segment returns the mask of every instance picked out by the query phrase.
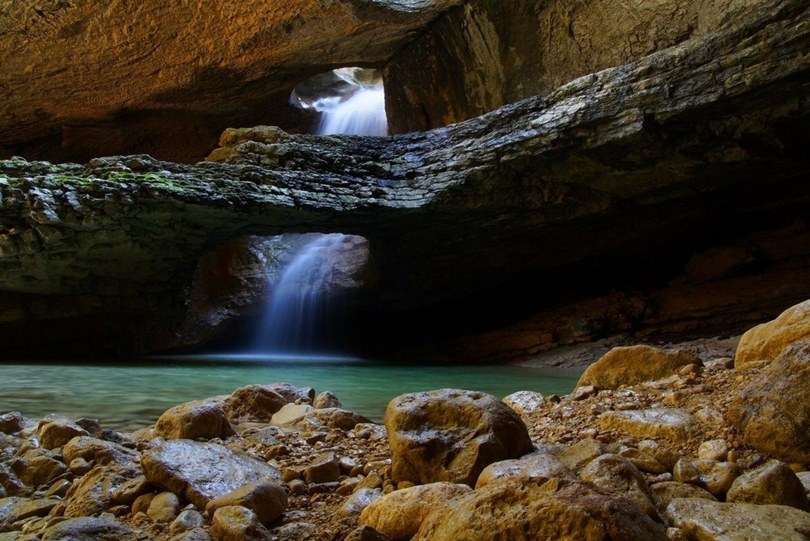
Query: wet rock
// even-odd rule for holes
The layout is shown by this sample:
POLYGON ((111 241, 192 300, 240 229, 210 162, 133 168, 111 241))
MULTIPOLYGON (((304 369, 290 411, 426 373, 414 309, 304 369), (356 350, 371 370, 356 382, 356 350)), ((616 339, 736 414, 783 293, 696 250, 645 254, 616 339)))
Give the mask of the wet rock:
POLYGON ((642 345, 618 347, 612 349, 596 362, 588 367, 578 381, 577 386, 593 386, 598 389, 616 389, 623 385, 632 385, 646 381, 661 379, 676 372, 678 368, 691 364, 702 365, 700 359, 691 352, 684 350, 668 350, 642 345))
POLYGON ((170 525, 169 530, 170 534, 173 535, 203 527, 205 522, 203 516, 197 511, 193 509, 186 509, 179 514, 170 525))
MULTIPOLYGON (((810 394, 810 339, 789 346, 755 378, 729 405, 728 418, 742 433, 745 442, 759 451, 789 462, 810 462, 810 401, 806 399, 810 394)), ((802 304, 810 307, 810 301, 802 304)))
POLYGON ((87 517, 73 518, 60 522, 46 530, 42 536, 42 541, 138 541, 141 536, 126 526, 108 517, 87 517))
POLYGON ((767 463, 736 478, 727 493, 726 502, 733 502, 759 504, 786 505, 810 512, 806 490, 797 476, 786 464, 776 460, 772 460, 767 463))
POLYGON ((753 362, 762 361, 773 361, 792 345, 810 338, 810 299, 789 308, 772 321, 757 326, 744 333, 740 340, 735 357, 735 367, 741 368, 753 362))
POLYGON ((273 415, 289 402, 281 395, 268 387, 260 385, 249 385, 236 390, 224 400, 222 407, 228 418, 233 419, 261 421, 270 421, 273 415))
POLYGON ((146 513, 152 501, 158 494, 152 493, 145 493, 147 494, 142 494, 136 498, 132 504, 132 514, 134 515, 140 513, 146 513))
POLYGON ((545 407, 545 400, 542 394, 534 391, 518 391, 503 398, 502 401, 509 407, 521 415, 532 414, 541 408, 545 407))
POLYGON ((383 496, 382 490, 375 488, 363 488, 354 492, 343 504, 339 509, 339 513, 344 516, 351 516, 360 515, 365 508, 383 496))
POLYGON ((316 396, 315 389, 311 387, 299 387, 289 383, 283 382, 277 382, 263 385, 263 387, 279 394, 289 403, 294 403, 298 402, 311 403, 316 396))
POLYGON ((34 488, 47 484, 69 472, 69 468, 62 462, 53 458, 51 454, 45 449, 32 449, 13 459, 9 464, 11 469, 17 478, 24 483, 34 488))
POLYGON ((674 499, 667 508, 666 515, 671 524, 684 532, 689 539, 711 540, 718 539, 734 541, 759 540, 806 541, 810 531, 810 514, 791 507, 770 505, 760 505, 741 503, 722 503, 696 498, 674 499))
POLYGON ((335 458, 334 454, 328 453, 316 457, 310 465, 305 469, 303 473, 305 480, 309 483, 325 483, 337 481, 341 474, 338 460, 335 458))
POLYGON ((192 442, 188 440, 172 440, 143 454, 141 463, 145 477, 152 483, 186 498, 203 510, 210 500, 223 496, 249 483, 263 479, 280 480, 281 474, 276 468, 242 453, 237 452, 217 444, 192 442))
POLYGON ((235 434, 218 400, 199 400, 176 405, 163 413, 159 418, 155 426, 155 434, 166 439, 198 439, 225 438, 235 434))
POLYGON ((540 484, 552 478, 574 478, 574 475, 570 472, 559 458, 553 455, 545 453, 534 453, 517 459, 501 461, 491 464, 484 469, 477 480, 475 488, 478 489, 498 480, 508 478, 518 478, 527 479, 540 484))
POLYGON ((255 513, 249 509, 239 506, 228 506, 217 509, 213 516, 211 524, 211 535, 217 541, 269 541, 271 536, 268 530, 259 522, 255 513))
POLYGON ((304 404, 298 404, 288 403, 275 413, 270 420, 271 424, 278 426, 293 425, 301 421, 310 412, 315 410, 310 405, 304 404))
POLYGON ((425 483, 440 481, 460 482, 473 486, 481 471, 491 463, 521 456, 533 449, 526 426, 517 414, 494 396, 472 391, 444 389, 435 391, 401 395, 390 402, 384 414, 392 460, 392 478, 395 482, 406 481, 425 483))
POLYGON ((650 488, 656 507, 662 515, 671 501, 678 498, 701 498, 713 501, 717 501, 715 497, 708 491, 698 486, 674 481, 667 481, 653 484, 650 488))
POLYGON ((444 482, 440 482, 417 486, 396 491, 386 495, 372 503, 361 513, 359 521, 360 525, 367 525, 384 534, 393 541, 402 541, 407 540, 414 536, 425 518, 433 511, 444 508, 450 501, 459 496, 471 493, 470 487, 465 484, 459 484, 444 482))
POLYGON ((621 451, 619 455, 628 460, 637 468, 641 471, 653 474, 660 474, 668 472, 672 468, 669 468, 660 462, 652 451, 648 449, 629 448, 621 451))
POLYGON ((413 541, 477 541, 483 539, 508 539, 512 541, 531 541, 539 539, 563 539, 643 541, 663 541, 667 539, 664 528, 645 515, 629 501, 602 494, 585 482, 553 480, 540 485, 515 479, 506 479, 486 486, 471 493, 457 497, 444 508, 436 510, 425 518, 413 541))
POLYGON ((360 439, 366 439, 374 441, 387 439, 387 431, 384 425, 373 423, 360 423, 354 426, 354 434, 360 439))
POLYGON ((32 517, 39 517, 46 516, 59 502, 59 500, 53 499, 37 499, 33 500, 20 497, 10 497, 0 499, 0 531, 7 531, 12 529, 12 523, 32 517))
POLYGON ((318 409, 329 408, 343 408, 342 404, 336 395, 330 391, 324 391, 316 396, 313 402, 313 407, 318 409))
POLYGON ((245 485, 225 495, 210 501, 206 507, 206 511, 209 515, 213 515, 217 509, 230 506, 239 506, 247 508, 254 512, 259 522, 266 525, 278 519, 286 510, 288 503, 287 495, 284 489, 279 483, 268 480, 260 480, 245 485))
POLYGON ((37 429, 37 433, 41 446, 46 449, 55 449, 63 446, 74 437, 81 436, 89 436, 90 434, 70 419, 64 417, 48 415, 40 422, 37 429))
POLYGON ((64 498, 72 484, 70 480, 66 479, 62 479, 53 483, 46 492, 45 495, 47 497, 55 497, 64 498))
POLYGON ((646 514, 656 520, 660 520, 653 498, 644 476, 630 461, 618 455, 612 454, 605 454, 595 459, 582 469, 580 476, 583 480, 591 482, 595 486, 616 496, 623 497, 633 502, 646 514))
POLYGON ((25 419, 20 412, 15 411, 0 415, 0 432, 7 434, 13 434, 17 433, 23 429, 25 425, 25 419))
POLYGON ((589 438, 580 441, 560 451, 557 455, 560 460, 569 470, 578 471, 597 457, 609 452, 607 448, 602 442, 589 438))
POLYGON ((82 476, 87 473, 92 469, 92 465, 82 458, 76 458, 69 463, 69 468, 71 472, 77 476, 82 476))
POLYGON ((684 458, 678 461, 673 470, 674 481, 693 484, 703 487, 716 497, 722 497, 728 490, 740 472, 737 465, 730 463, 704 459, 690 460, 684 458))
POLYGON ((173 492, 164 492, 155 496, 150 503, 146 513, 153 522, 162 523, 172 522, 177 517, 180 507, 180 500, 173 492))
POLYGON ((121 472, 101 467, 97 467, 83 477, 71 488, 64 513, 65 517, 76 517, 97 515, 107 510, 114 505, 112 498, 112 492, 132 477, 132 472, 121 472))
POLYGON ((600 417, 600 426, 603 431, 617 430, 641 438, 663 438, 675 441, 681 441, 687 439, 694 428, 694 421, 692 417, 687 411, 680 409, 658 408, 657 409, 641 410, 611 411, 603 413, 600 417))

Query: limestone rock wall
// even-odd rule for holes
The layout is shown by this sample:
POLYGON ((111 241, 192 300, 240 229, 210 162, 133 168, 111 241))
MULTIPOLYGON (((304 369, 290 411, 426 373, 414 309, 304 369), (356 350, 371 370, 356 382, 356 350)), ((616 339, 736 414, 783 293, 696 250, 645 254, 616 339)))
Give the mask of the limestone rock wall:
POLYGON ((484 0, 466 2, 441 17, 416 41, 402 48, 385 66, 388 117, 394 133, 429 129, 472 118, 506 104, 539 94, 546 94, 568 81, 606 68, 625 64, 657 51, 716 30, 745 11, 766 4, 768 0, 655 0, 618 1, 614 0, 523 0, 517 1, 484 0))
POLYGON ((286 105, 292 88, 306 77, 331 68, 357 64, 370 65, 382 63, 440 13, 459 0, 396 1, 378 0, 292 0, 271 3, 263 0, 189 2, 89 0, 46 0, 39 2, 2 2, 0 15, 0 156, 15 154, 54 161, 85 161, 98 156, 126 153, 148 153, 164 159, 187 162, 200 160, 215 147, 217 137, 226 127, 265 124, 295 125, 295 111, 286 105))

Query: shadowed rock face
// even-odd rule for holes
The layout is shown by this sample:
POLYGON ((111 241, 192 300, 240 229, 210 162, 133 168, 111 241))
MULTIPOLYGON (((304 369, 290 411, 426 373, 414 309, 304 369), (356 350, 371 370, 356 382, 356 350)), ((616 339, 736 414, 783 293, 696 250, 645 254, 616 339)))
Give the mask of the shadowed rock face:
POLYGON ((185 166, 135 156, 98 159, 85 166, 9 161, 0 163, 0 322, 6 355, 55 348, 146 352, 178 343, 177 329, 185 314, 185 293, 200 257, 236 237, 298 231, 355 233, 367 238, 380 278, 369 294, 369 321, 395 335, 397 323, 412 332, 420 319, 441 335, 452 321, 481 326, 501 313, 532 309, 551 298, 592 288, 642 284, 662 277, 691 253, 745 234, 806 218, 810 162, 804 147, 810 125, 804 87, 810 80, 810 60, 806 52, 808 8, 798 0, 782 0, 725 29, 635 62, 573 81, 546 96, 528 99, 466 122, 428 132, 384 138, 294 136, 270 127, 228 131, 213 158, 227 162, 185 166))
POLYGON ((327 2, 300 0, 270 3, 259 0, 179 4, 150 0, 132 4, 105 0, 46 1, 37 3, 13 2, 0 7, 0 52, 3 57, 0 112, 0 155, 14 153, 60 161, 79 161, 102 155, 142 152, 177 161, 199 161, 214 147, 217 137, 225 127, 270 123, 284 125, 307 123, 286 103, 293 87, 309 76, 332 67, 381 64, 440 13, 459 0, 351 0, 327 2))

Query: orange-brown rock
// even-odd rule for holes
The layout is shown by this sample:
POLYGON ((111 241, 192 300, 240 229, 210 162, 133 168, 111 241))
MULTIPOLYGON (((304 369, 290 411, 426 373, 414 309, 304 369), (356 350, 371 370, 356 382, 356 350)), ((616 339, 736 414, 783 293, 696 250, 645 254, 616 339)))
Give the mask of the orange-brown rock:
POLYGON ((359 521, 360 525, 367 525, 384 534, 392 541, 407 541, 415 535, 423 520, 432 512, 450 505, 452 500, 459 496, 471 493, 472 489, 468 485, 445 482, 438 482, 398 490, 386 495, 372 503, 362 511, 359 521))
POLYGON ((519 416, 494 396, 479 392, 450 389, 407 394, 394 398, 386 407, 385 420, 392 461, 392 477, 394 481, 410 481, 418 484, 446 481, 474 486, 482 470, 491 463, 519 457, 533 449, 526 426, 519 416))
POLYGON ((183 403, 172 407, 160 416, 155 426, 155 434, 166 439, 182 439, 213 438, 226 437, 233 434, 234 432, 222 407, 219 400, 208 399, 183 403))
POLYGON ((751 362, 760 361, 773 361, 789 346, 799 341, 810 338, 810 299, 789 308, 772 321, 758 325, 745 333, 740 340, 735 358, 735 367, 740 368, 751 362))
POLYGON ((679 350, 669 351, 647 345, 635 345, 637 346, 617 347, 612 349, 595 363, 589 366, 580 378, 577 387, 590 385, 600 389, 615 389, 622 385, 633 385, 641 382, 663 378, 674 373, 678 368, 690 364, 702 365, 700 359, 694 354, 685 350, 679 350))
POLYGON ((622 540, 627 541, 662 541, 667 539, 663 527, 654 522, 629 501, 602 493, 586 483, 554 480, 541 485, 529 481, 510 479, 497 482, 455 499, 445 508, 439 509, 425 519, 413 541, 477 541, 481 539, 508 539, 512 541, 571 539, 586 541, 622 540))

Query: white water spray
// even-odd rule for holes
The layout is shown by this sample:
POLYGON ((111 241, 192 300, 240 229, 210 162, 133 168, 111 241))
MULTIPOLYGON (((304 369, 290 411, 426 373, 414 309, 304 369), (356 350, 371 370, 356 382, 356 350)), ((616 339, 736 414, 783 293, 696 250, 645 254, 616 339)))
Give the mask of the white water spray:
POLYGON ((321 333, 329 314, 331 301, 334 296, 331 285, 333 273, 341 251, 341 245, 348 239, 348 235, 338 234, 320 235, 302 247, 284 271, 270 294, 257 334, 254 350, 261 353, 285 354, 318 352, 322 344, 321 333))
POLYGON ((352 135, 383 136, 388 134, 388 126, 385 108, 385 97, 382 85, 376 85, 371 87, 361 87, 348 99, 344 101, 338 101, 333 98, 321 100, 317 103, 315 108, 321 111, 322 116, 316 134, 321 135, 343 134, 352 135))

